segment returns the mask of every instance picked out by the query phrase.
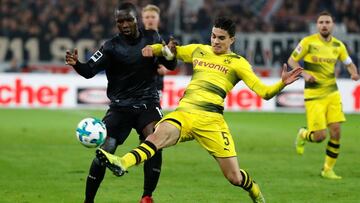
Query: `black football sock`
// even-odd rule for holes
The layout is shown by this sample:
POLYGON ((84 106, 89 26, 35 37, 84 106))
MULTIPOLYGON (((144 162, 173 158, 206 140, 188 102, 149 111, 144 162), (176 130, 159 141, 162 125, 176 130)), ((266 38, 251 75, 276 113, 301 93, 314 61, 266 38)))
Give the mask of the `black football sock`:
POLYGON ((156 187, 160 176, 162 161, 162 150, 160 150, 156 152, 155 155, 148 160, 144 162, 144 188, 143 197, 146 196, 152 196, 152 194, 156 187))
POLYGON ((85 200, 84 202, 87 203, 93 203, 94 201, 95 196, 100 185, 104 177, 106 168, 105 166, 102 166, 97 158, 96 157, 93 161, 89 171, 89 175, 88 175, 86 183, 85 200))

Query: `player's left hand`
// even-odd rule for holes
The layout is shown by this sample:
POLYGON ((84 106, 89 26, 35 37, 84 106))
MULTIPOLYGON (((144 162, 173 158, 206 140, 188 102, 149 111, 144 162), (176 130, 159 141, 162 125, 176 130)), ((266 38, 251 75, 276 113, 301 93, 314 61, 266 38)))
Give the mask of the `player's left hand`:
POLYGON ((288 72, 287 70, 287 66, 288 65, 284 64, 282 69, 282 73, 281 76, 282 80, 285 85, 288 85, 299 79, 300 76, 303 70, 303 68, 297 67, 299 68, 294 68, 294 69, 288 72))
POLYGON ((154 55, 152 47, 149 45, 145 46, 142 50, 142 55, 145 57, 153 57, 154 55))

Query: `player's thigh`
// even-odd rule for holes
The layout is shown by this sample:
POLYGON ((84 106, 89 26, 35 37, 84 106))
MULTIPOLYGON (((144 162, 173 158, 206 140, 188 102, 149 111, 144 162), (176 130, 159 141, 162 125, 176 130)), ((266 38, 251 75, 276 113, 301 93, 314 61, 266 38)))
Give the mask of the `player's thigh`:
POLYGON ((336 92, 328 97, 328 103, 327 120, 327 124, 340 122, 344 122, 346 120, 343 112, 342 105, 341 97, 339 92, 336 92))
POLYGON ((165 121, 160 123, 157 127, 154 133, 148 136, 146 140, 147 140, 153 143, 158 148, 156 149, 161 149, 167 147, 177 144, 178 141, 180 136, 180 130, 174 125, 166 120, 165 121))
POLYGON ((131 131, 133 124, 134 120, 134 116, 132 112, 128 112, 111 109, 109 109, 103 119, 103 121, 105 124, 107 131, 107 136, 111 137, 117 140, 117 144, 121 145, 127 138, 129 135, 131 131))
POLYGON ((313 100, 307 101, 305 102, 306 116, 307 122, 307 126, 310 131, 315 131, 319 130, 326 129, 327 125, 326 118, 326 114, 327 104, 324 100, 318 99, 320 100, 313 100))
POLYGON ((190 112, 180 111, 173 111, 160 120, 156 126, 156 131, 160 124, 167 122, 166 123, 170 124, 176 128, 178 130, 179 134, 178 138, 176 142, 183 142, 193 140, 194 138, 191 132, 192 132, 192 128, 194 121, 194 114, 190 112))

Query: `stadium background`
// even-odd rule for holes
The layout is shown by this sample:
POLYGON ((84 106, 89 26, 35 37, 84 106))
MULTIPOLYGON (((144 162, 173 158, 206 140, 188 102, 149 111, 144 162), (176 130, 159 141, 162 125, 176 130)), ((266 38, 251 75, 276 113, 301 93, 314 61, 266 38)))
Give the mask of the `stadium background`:
MULTIPOLYGON (((76 47, 79 51, 80 60, 86 61, 104 40, 114 35, 117 31, 114 25, 113 13, 118 1, 99 1, 89 0, 85 1, 55 0, 51 1, 39 0, 22 1, 18 0, 2 0, 0 18, 0 69, 4 72, 15 72, 59 75, 51 80, 46 81, 38 80, 35 74, 12 76, 3 75, 0 85, 1 89, 0 107, 104 107, 106 100, 104 92, 105 83, 97 82, 92 82, 93 86, 79 86, 65 87, 69 90, 64 92, 62 101, 69 101, 74 96, 79 99, 72 105, 64 105, 56 103, 50 97, 56 97, 56 92, 46 87, 58 89, 61 82, 72 76, 78 78, 72 68, 64 65, 64 54, 66 50, 76 47), (83 94, 87 94, 86 101, 80 99, 83 94), (38 104, 37 100, 44 100, 43 104, 38 104), (42 81, 41 85, 32 81, 42 81), (75 95, 70 93, 76 91, 75 95), (32 89, 28 90, 29 85, 32 89)), ((174 36, 181 44, 196 43, 209 43, 212 20, 217 15, 230 15, 237 23, 236 42, 233 47, 234 51, 248 59, 259 76, 266 78, 278 78, 280 73, 280 67, 287 59, 299 40, 307 34, 316 32, 314 19, 319 11, 328 10, 335 16, 336 24, 335 36, 344 41, 347 45, 351 56, 355 63, 359 68, 360 44, 360 18, 357 14, 360 10, 360 2, 349 0, 334 1, 318 0, 314 1, 288 0, 268 0, 243 1, 227 0, 220 1, 212 0, 201 0, 193 1, 187 0, 165 1, 138 0, 133 2, 139 9, 149 3, 157 4, 162 9, 160 33, 174 36)), ((302 110, 303 103, 302 92, 302 81, 298 81, 295 88, 283 93, 281 98, 276 97, 266 108, 252 108, 247 106, 256 106, 256 100, 252 99, 250 93, 232 92, 237 97, 229 97, 229 103, 246 103, 245 107, 237 106, 227 110, 262 110, 273 111, 285 106, 287 111, 295 111, 302 110)), ((339 81, 347 112, 360 112, 360 86, 355 83, 345 84, 339 81)), ((192 69, 190 64, 178 63, 178 70, 168 73, 177 77, 167 77, 165 84, 165 89, 172 90, 171 84, 183 84, 176 91, 180 91, 186 85, 180 81, 187 81, 187 75, 191 75, 192 69)), ((343 65, 337 64, 337 77, 342 78, 350 78, 343 65)), ((172 109, 174 103, 167 103, 164 98, 164 109, 172 109)))
MULTIPOLYGON (((91 80, 82 79, 70 68, 64 65, 64 50, 77 47, 82 61, 86 60, 103 41, 116 33, 113 15, 117 0, 98 1, 94 0, 0 0, 0 142, 4 144, 0 151, 0 202, 81 202, 84 186, 84 181, 93 152, 76 143, 74 129, 77 122, 85 116, 103 117, 107 101, 104 93, 105 79, 102 74, 91 80)), ((345 137, 338 169, 345 178, 341 183, 334 184, 318 178, 317 173, 323 158, 323 144, 307 149, 306 159, 300 159, 294 155, 293 144, 294 132, 305 122, 302 93, 303 80, 296 82, 273 100, 265 102, 239 84, 226 103, 226 118, 233 133, 240 159, 263 187, 267 202, 356 202, 360 197, 354 190, 360 186, 359 161, 357 156, 360 152, 358 146, 359 140, 360 82, 352 82, 342 66, 337 64, 337 75, 348 119, 343 128, 345 137)), ((237 23, 237 40, 233 47, 234 51, 246 57, 254 66, 254 71, 268 83, 278 80, 281 64, 287 60, 291 51, 302 37, 316 31, 313 22, 318 12, 327 9, 335 16, 336 28, 334 35, 346 43, 352 58, 358 67, 360 55, 360 1, 352 0, 172 0, 133 0, 139 9, 150 2, 162 9, 160 33, 173 36, 183 44, 196 42, 208 43, 213 18, 217 15, 230 15, 237 23)), ((165 151, 164 171, 158 190, 155 194, 157 202, 246 202, 248 198, 223 180, 213 161, 193 141, 165 151), (183 151, 189 152, 191 156, 182 155, 183 151), (225 189, 219 194, 217 187, 225 189), (182 167, 189 164, 195 167, 182 167)), ((129 176, 120 182, 108 173, 99 195, 100 202, 137 202, 142 182, 140 166, 131 172, 129 176), (118 184, 130 185, 130 190, 124 195, 118 184)), ((168 111, 175 106, 191 74, 191 65, 179 63, 177 71, 171 72, 165 79, 164 107, 168 111)), ((137 144, 137 136, 130 136, 129 140, 118 153, 126 151, 137 144)))

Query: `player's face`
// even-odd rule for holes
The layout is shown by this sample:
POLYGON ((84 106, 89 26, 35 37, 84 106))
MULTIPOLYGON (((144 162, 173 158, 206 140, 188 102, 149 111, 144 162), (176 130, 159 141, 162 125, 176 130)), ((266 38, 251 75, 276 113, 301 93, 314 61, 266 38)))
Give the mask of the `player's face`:
POLYGON ((131 12, 124 10, 117 10, 115 15, 116 19, 116 24, 118 29, 120 33, 126 36, 135 36, 137 32, 137 20, 135 14, 132 12, 131 12))
POLYGON ((152 11, 150 10, 142 13, 142 19, 144 26, 146 30, 158 30, 159 24, 159 15, 156 11, 152 11))
POLYGON ((218 55, 220 54, 224 54, 230 52, 230 47, 233 42, 234 42, 235 38, 230 36, 227 31, 220 28, 213 27, 211 37, 211 44, 213 52, 218 55))
POLYGON ((317 27, 318 31, 321 35, 322 37, 326 38, 331 35, 333 28, 334 24, 331 16, 323 15, 324 16, 320 16, 317 21, 317 27))

